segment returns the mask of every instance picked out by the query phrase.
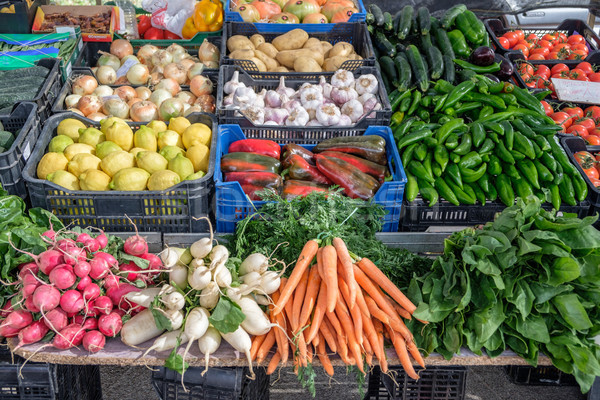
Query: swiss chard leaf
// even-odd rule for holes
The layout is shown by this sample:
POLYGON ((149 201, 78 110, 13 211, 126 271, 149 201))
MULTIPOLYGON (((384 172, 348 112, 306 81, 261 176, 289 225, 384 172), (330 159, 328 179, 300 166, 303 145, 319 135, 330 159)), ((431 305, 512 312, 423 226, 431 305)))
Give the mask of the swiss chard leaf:
POLYGON ((238 329, 239 325, 243 322, 246 317, 238 305, 225 296, 221 296, 215 308, 212 312, 209 321, 220 333, 228 333, 233 332, 238 329))

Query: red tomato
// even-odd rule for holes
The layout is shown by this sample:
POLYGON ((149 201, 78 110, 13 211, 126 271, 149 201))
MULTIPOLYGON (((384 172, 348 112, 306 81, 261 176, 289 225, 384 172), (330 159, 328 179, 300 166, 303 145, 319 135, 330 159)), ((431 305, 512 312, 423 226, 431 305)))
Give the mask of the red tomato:
POLYGON ((549 116, 554 112, 552 108, 549 104, 549 103, 543 100, 541 102, 542 106, 543 105, 546 115, 549 116))
POLYGON ((522 44, 518 44, 512 48, 512 50, 519 51, 521 51, 525 57, 526 58, 529 56, 530 52, 529 48, 526 46, 522 44))
POLYGON ((543 35, 542 40, 547 40, 545 41, 554 42, 552 41, 556 40, 556 35, 551 34, 547 33, 543 35))
POLYGON ((574 154, 574 157, 579 164, 584 168, 588 168, 592 166, 596 160, 595 159, 594 157, 590 152, 586 151, 579 151, 574 154))
POLYGON ((532 65, 528 63, 521 63, 518 69, 521 75, 526 74, 533 75, 534 73, 534 69, 532 65))
POLYGON ((577 79, 581 76, 587 76, 587 74, 583 70, 576 68, 575 68, 571 70, 569 74, 570 78, 575 79, 577 79))
POLYGON ((595 179, 593 180, 598 180, 600 177, 600 175, 598 171, 595 167, 590 167, 592 168, 585 169, 583 170, 590 180, 595 179))
POLYGON ((537 35, 533 33, 529 34, 528 34, 525 39, 530 42, 536 43, 539 39, 537 35))
POLYGON ((507 38, 503 37, 499 37, 497 38, 500 44, 503 48, 508 49, 510 48, 510 43, 507 38))
POLYGON ((521 44, 526 46, 527 48, 531 50, 534 46, 535 44, 526 40, 519 40, 517 43, 517 45, 521 44))
POLYGON ((552 43, 550 41, 542 39, 537 42, 536 47, 542 47, 550 49, 552 47, 552 43))
POLYGON ((569 67, 565 64, 564 63, 560 63, 555 65, 551 68, 551 73, 554 74, 560 73, 564 71, 569 71, 569 67))
POLYGON ((570 127, 573 122, 572 117, 568 114, 565 112, 556 112, 553 114, 549 116, 554 120, 556 124, 561 125, 565 130, 570 127))
POLYGON ((518 30, 514 30, 514 32, 520 40, 523 40, 525 37, 523 30, 517 29, 518 30))
POLYGON ((550 60, 556 60, 561 59, 561 57, 560 53, 555 51, 552 51, 548 54, 547 59, 550 60))
POLYGON ((589 74, 588 77, 592 82, 600 82, 600 72, 596 72, 589 74))
POLYGON ((588 53, 582 50, 575 50, 571 52, 568 58, 570 60, 582 60, 586 58, 588 53))
POLYGON ((589 62, 580 62, 576 67, 576 69, 579 69, 585 72, 586 75, 588 75, 592 73, 594 73, 592 66, 589 62))
POLYGON ((579 107, 566 107, 567 108, 563 108, 561 111, 565 112, 570 115, 577 119, 579 119, 583 118, 584 114, 583 110, 579 107))
POLYGON ((593 186, 597 187, 600 186, 600 180, 594 179, 590 179, 590 183, 591 182, 593 186))
POLYGON ((584 115, 593 119, 596 120, 599 118, 600 118, 600 107, 598 106, 588 106, 584 111, 584 115))
POLYGON ((572 135, 585 137, 589 135, 587 130, 584 126, 575 124, 577 125, 572 125, 568 128, 566 129, 566 133, 568 134, 572 134, 572 135))
POLYGON ((143 36, 146 31, 150 28, 152 27, 150 17, 146 15, 140 15, 138 18, 138 33, 143 36))
POLYGON ((566 73, 560 73, 556 74, 553 74, 551 77, 551 78, 556 79, 570 79, 570 76, 566 73))
POLYGON ((535 70, 535 74, 546 79, 550 78, 551 72, 548 66, 541 64, 537 66, 537 67, 535 70))
POLYGON ((549 89, 552 84, 547 80, 545 78, 537 77, 536 84, 535 88, 536 87, 540 89, 549 89))
POLYGON ((569 44, 565 43, 558 43, 553 46, 552 51, 556 51, 558 52, 563 49, 565 49, 565 51, 567 51, 571 49, 569 44))
POLYGON ((590 131, 588 129, 588 134, 591 136, 598 136, 600 139, 600 129, 596 128, 594 128, 594 129, 590 131))
POLYGON ((583 36, 581 35, 572 35, 568 37, 567 42, 568 43, 571 45, 579 44, 581 43, 585 43, 585 40, 583 36))
MULTIPOLYGON (((536 61, 542 60, 546 60, 546 56, 548 56, 542 52, 534 52, 536 53, 531 53, 528 59, 531 60, 538 60, 536 61)), ((543 50, 547 50, 549 49, 545 49, 543 50)))
POLYGON ((559 43, 567 43, 567 35, 561 32, 557 32, 556 35, 556 42, 559 43))
POLYGON ((596 127, 595 121, 591 118, 580 118, 582 119, 577 119, 575 123, 582 126, 586 127, 586 128, 588 132, 595 129, 596 127))
POLYGON ((153 27, 150 27, 146 32, 144 36, 145 41, 146 40, 160 40, 164 39, 164 30, 153 27))
POLYGON ((505 37, 509 42, 510 47, 513 47, 517 42, 519 40, 518 35, 513 32, 507 32, 502 36, 505 37))
MULTIPOLYGON (((587 135, 589 136, 585 137, 586 142, 590 145, 600 145, 600 138, 599 136, 591 135, 587 135)), ((596 185, 595 185, 596 187, 598 186, 596 185)))
POLYGON ((531 75, 526 74, 525 76, 526 77, 522 79, 524 80, 526 86, 530 88, 536 88, 537 86, 537 82, 536 78, 531 76, 531 75))

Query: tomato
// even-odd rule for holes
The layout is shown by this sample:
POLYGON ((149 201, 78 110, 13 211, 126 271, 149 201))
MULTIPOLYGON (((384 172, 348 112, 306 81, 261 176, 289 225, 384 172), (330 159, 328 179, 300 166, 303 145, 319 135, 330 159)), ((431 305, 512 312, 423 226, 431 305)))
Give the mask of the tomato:
POLYGON ((569 76, 572 79, 577 79, 581 76, 587 76, 587 74, 583 70, 576 68, 575 68, 570 71, 569 76))
POLYGON ((600 106, 588 106, 584 111, 584 115, 587 117, 589 117, 595 120, 599 118, 600 118, 600 106))
POLYGON ((560 73, 564 71, 568 72, 570 70, 568 66, 567 65, 563 63, 561 63, 554 65, 551 69, 551 73, 554 74, 560 73))
POLYGON ((565 73, 562 73, 558 74, 554 74, 550 77, 552 78, 555 79, 570 79, 569 75, 565 73))
POLYGON ((549 104, 549 103, 543 100, 542 99, 541 103, 544 108, 545 112, 546 115, 549 116, 554 112, 552 107, 549 104))
POLYGON ((588 53, 582 50, 575 50, 573 51, 572 51, 568 58, 570 60, 582 60, 586 58, 587 54, 588 53))
POLYGON ((513 31, 517 36, 520 39, 518 40, 523 40, 525 37, 523 30, 518 29, 513 31))
POLYGON ((502 36, 505 37, 509 42, 510 47, 513 47, 517 42, 519 40, 518 35, 513 32, 507 32, 502 36))
POLYGON ((537 66, 537 67, 535 70, 535 74, 546 79, 550 78, 551 72, 548 66, 541 64, 537 66))
POLYGON ((574 154, 574 157, 579 164, 585 169, 591 167, 595 162, 596 161, 594 157, 590 152, 586 151, 579 151, 574 154))
POLYGON ((575 124, 566 129, 566 133, 568 134, 572 134, 572 135, 585 137, 588 136, 588 133, 587 128, 581 125, 575 124))
POLYGON ((510 43, 508 39, 504 37, 499 37, 497 38, 502 48, 509 49, 510 47, 510 43))
POLYGON ((542 40, 543 40, 550 42, 554 42, 552 41, 556 40, 556 35, 550 34, 551 33, 547 33, 543 35, 542 40))
POLYGON ((585 173, 591 181, 592 179, 597 180, 600 178, 600 175, 598 171, 595 167, 590 167, 592 168, 583 169, 584 173, 585 173))
POLYGON ((577 119, 579 119, 583 118, 584 114, 583 110, 579 107, 566 107, 567 108, 563 108, 561 111, 565 112, 570 115, 577 119))
POLYGON ((600 180, 594 179, 590 179, 590 181, 594 187, 599 187, 600 185, 600 180))
POLYGON ((152 27, 150 17, 146 15, 140 15, 138 18, 138 33, 143 36, 146 31, 150 28, 152 27))
POLYGON ((590 145, 600 145, 600 138, 599 136, 591 135, 587 135, 589 136, 585 137, 586 142, 590 145))
POLYGON ((512 50, 521 51, 525 57, 526 58, 529 56, 530 52, 528 47, 522 44, 518 44, 512 48, 512 50))
POLYGON ((531 50, 534 46, 535 44, 526 40, 519 40, 517 43, 517 45, 521 44, 526 46, 527 48, 531 50))
POLYGON ((537 82, 536 78, 531 76, 532 75, 528 75, 528 79, 526 79, 524 78, 525 85, 530 88, 536 88, 537 86, 537 82))
POLYGON ((537 35, 534 33, 530 33, 532 34, 528 34, 525 39, 530 42, 536 43, 539 39, 537 35))
POLYGON ((548 54, 547 59, 550 60, 556 60, 560 59, 560 53, 555 51, 552 51, 548 54))
MULTIPOLYGON (((546 60, 546 56, 548 56, 542 53, 544 52, 534 52, 536 53, 531 53, 528 59, 531 60, 538 60, 536 61, 542 60, 546 60)), ((545 49, 543 50, 548 50, 546 49, 545 49)))
POLYGON ((596 72, 589 74, 588 77, 592 82, 600 82, 600 72, 596 72))
POLYGON ((554 45, 552 49, 553 51, 557 51, 557 52, 563 49, 570 50, 571 48, 569 44, 565 43, 558 43, 554 45))
POLYGON ((567 35, 561 32, 557 32, 556 35, 556 42, 559 43, 567 43, 567 35))
POLYGON ((568 37, 567 42, 568 44, 573 45, 583 43, 585 43, 585 40, 583 36, 581 35, 572 35, 568 37))
POLYGON ((550 49, 552 47, 552 43, 547 40, 539 40, 536 45, 536 47, 541 47, 550 49))
POLYGON ((556 112, 549 116, 554 120, 556 124, 561 125, 565 130, 570 127, 573 122, 572 117, 568 114, 565 112, 556 112))
POLYGON ((589 62, 580 62, 576 67, 576 69, 579 69, 585 72, 586 75, 588 75, 594 72, 592 66, 589 62))
POLYGON ((160 40, 164 39, 164 30, 153 27, 150 27, 146 32, 144 36, 145 41, 146 40, 160 40))
POLYGON ((536 83, 536 87, 540 89, 550 89, 550 86, 553 84, 544 78, 539 77, 535 77, 537 78, 536 83))
POLYGON ((600 138, 600 129, 596 128, 595 127, 592 131, 588 130, 588 134, 590 135, 597 136, 600 138))
POLYGON ((575 121, 576 124, 584 126, 588 131, 588 132, 594 129, 595 129, 596 125, 594 120, 591 118, 586 118, 588 117, 584 118, 578 119, 575 121))
POLYGON ((181 39, 182 38, 178 35, 170 31, 166 30, 164 30, 164 39, 168 39, 175 40, 181 39))
POLYGON ((518 69, 521 75, 526 74, 533 75, 534 73, 534 69, 532 65, 527 63, 521 63, 518 69))

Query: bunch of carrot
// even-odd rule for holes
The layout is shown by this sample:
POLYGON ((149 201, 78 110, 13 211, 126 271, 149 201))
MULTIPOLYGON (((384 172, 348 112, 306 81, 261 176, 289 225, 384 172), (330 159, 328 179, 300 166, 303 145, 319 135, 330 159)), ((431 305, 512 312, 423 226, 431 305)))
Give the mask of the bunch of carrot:
POLYGON ((251 352, 252 359, 260 363, 265 360, 273 346, 277 343, 277 348, 268 365, 267 373, 273 373, 280 363, 285 364, 290 356, 290 344, 295 367, 306 366, 316 354, 328 375, 333 375, 334 371, 326 347, 333 353, 337 353, 344 363, 355 366, 365 374, 364 361, 371 367, 375 355, 384 374, 389 369, 384 346, 384 336, 390 340, 407 375, 414 379, 418 379, 408 353, 424 368, 424 361, 415 344, 412 335, 401 318, 410 319, 416 307, 368 258, 362 258, 355 263, 342 238, 333 238, 332 243, 320 248, 317 240, 309 240, 304 247, 289 278, 282 280, 279 290, 272 295, 273 302, 269 310, 270 321, 286 329, 287 333, 277 328, 271 329, 267 334, 254 337, 251 352))

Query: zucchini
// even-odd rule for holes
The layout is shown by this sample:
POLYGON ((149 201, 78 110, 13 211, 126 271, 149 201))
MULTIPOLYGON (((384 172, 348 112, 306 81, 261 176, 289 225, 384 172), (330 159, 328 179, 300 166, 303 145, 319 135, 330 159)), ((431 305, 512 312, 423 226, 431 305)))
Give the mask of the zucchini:
POLYGON ((427 7, 422 6, 417 9, 417 19, 418 25, 421 35, 425 35, 428 34, 431 28, 431 22, 430 15, 429 11, 427 7))
POLYGON ((395 82, 397 82, 398 75, 396 69, 394 62, 390 56, 384 56, 379 59, 379 64, 381 69, 382 75, 387 77, 389 82, 395 86, 395 82))
POLYGON ((375 20, 374 16, 371 12, 367 12, 365 22, 366 20, 367 25, 373 25, 375 24, 375 20))
POLYGON ((420 90, 425 93, 429 87, 429 81, 426 68, 425 63, 417 47, 413 45, 407 46, 406 55, 412 70, 414 74, 416 83, 420 90))
POLYGON ((447 10, 441 20, 441 27, 445 29, 449 28, 453 25, 455 20, 457 16, 467 10, 467 7, 463 4, 457 4, 447 10))
POLYGON ((396 45, 397 54, 398 53, 405 52, 406 50, 406 46, 403 44, 399 42, 396 45))
POLYGON ((371 4, 367 7, 369 8, 369 12, 373 14, 374 19, 375 23, 376 26, 381 27, 384 25, 384 16, 382 11, 379 6, 375 4, 371 4))
POLYGON ((443 54, 448 56, 453 61, 456 57, 452 45, 447 35, 446 30, 434 26, 433 31, 437 45, 437 47, 441 50, 443 54))
POLYGON ((431 46, 425 50, 425 54, 430 68, 430 76, 432 80, 440 79, 444 72, 444 64, 443 57, 441 52, 436 46, 431 46))
POLYGON ((456 76, 455 66, 452 58, 451 58, 446 54, 445 53, 442 57, 444 66, 444 80, 445 80, 450 83, 454 84, 456 76))
POLYGON ((402 40, 406 38, 410 33, 413 19, 414 9, 411 5, 406 5, 400 12, 399 16, 400 20, 398 26, 397 37, 402 40))
POLYGON ((396 50, 395 46, 391 44, 391 43, 383 32, 376 30, 374 38, 374 44, 379 47, 382 55, 387 55, 393 58, 396 54, 396 50))
POLYGON ((399 91, 403 91, 409 89, 412 85, 412 74, 411 67, 408 61, 407 57, 405 53, 400 53, 395 57, 394 62, 398 76, 398 81, 393 84, 397 87, 399 91))
POLYGON ((401 18, 401 14, 402 12, 400 9, 393 17, 393 32, 394 36, 397 36, 399 30, 401 18))
MULTIPOLYGON (((383 84, 385 88, 387 93, 391 93, 394 90, 386 75, 385 74, 381 74, 383 84)), ((381 72, 381 68, 380 65, 376 60, 376 66, 381 72)))
POLYGON ((433 46, 430 34, 425 34, 427 35, 420 35, 421 43, 421 48, 424 54, 426 54, 427 49, 433 46))
POLYGON ((383 26, 385 31, 392 31, 393 29, 393 22, 392 17, 390 13, 386 11, 386 12, 383 13, 384 19, 384 24, 383 26))

